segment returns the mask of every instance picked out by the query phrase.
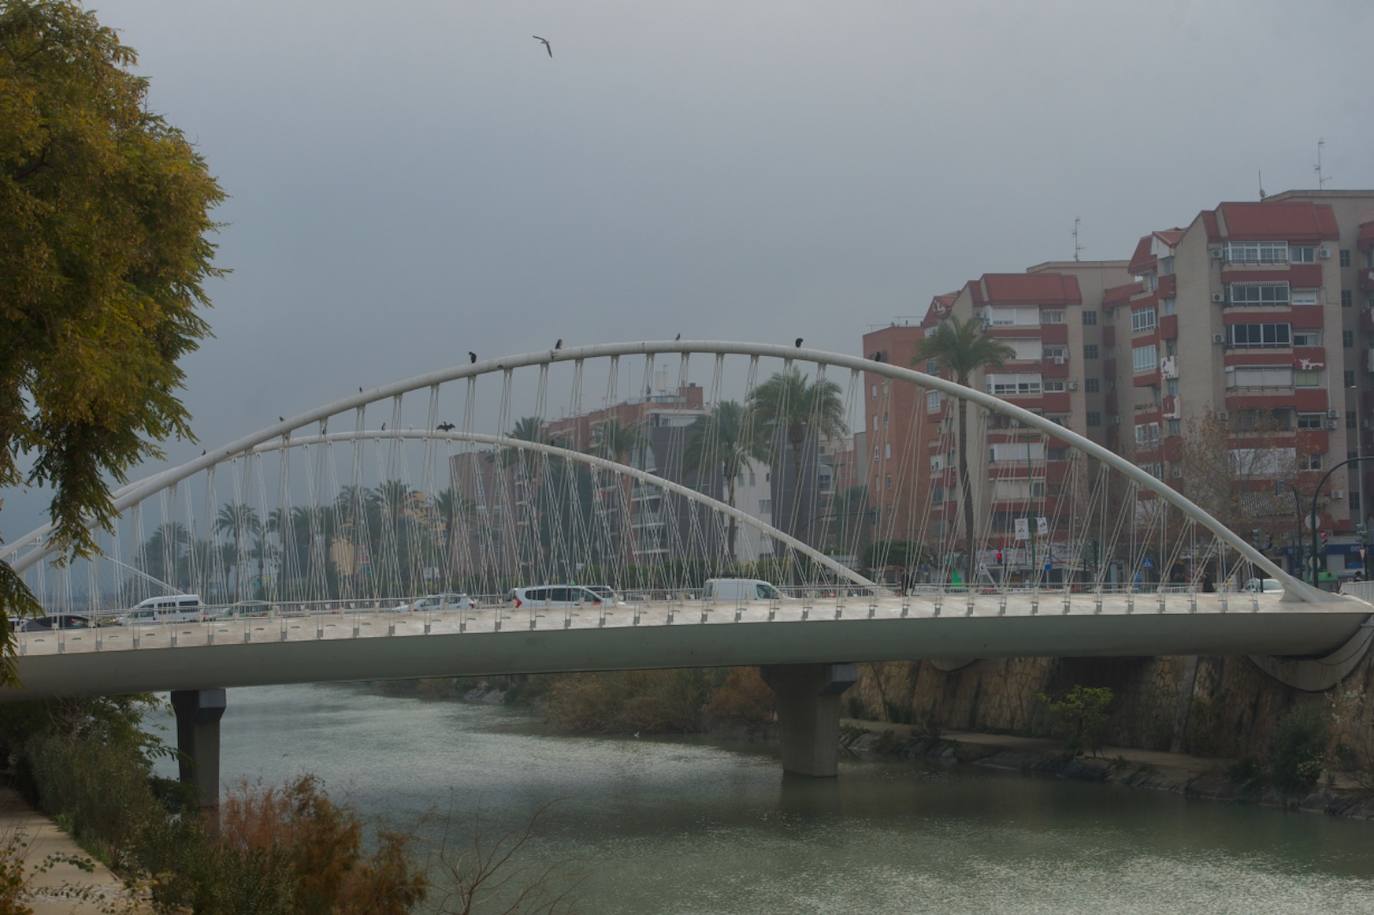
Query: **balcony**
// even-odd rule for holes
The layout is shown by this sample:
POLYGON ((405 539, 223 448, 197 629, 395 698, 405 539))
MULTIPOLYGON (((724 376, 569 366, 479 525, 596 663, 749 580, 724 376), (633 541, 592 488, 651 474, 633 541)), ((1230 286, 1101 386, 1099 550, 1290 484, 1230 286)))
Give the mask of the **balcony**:
POLYGON ((1374 268, 1366 268, 1359 271, 1359 288, 1361 291, 1368 292, 1374 291, 1374 268))

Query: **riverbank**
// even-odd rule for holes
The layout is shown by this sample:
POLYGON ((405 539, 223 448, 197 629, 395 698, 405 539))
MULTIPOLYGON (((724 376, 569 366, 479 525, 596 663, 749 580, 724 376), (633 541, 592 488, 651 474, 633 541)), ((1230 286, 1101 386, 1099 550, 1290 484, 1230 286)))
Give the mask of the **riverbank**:
POLYGON ((136 915, 151 910, 135 903, 129 896, 121 880, 102 864, 94 860, 55 822, 31 806, 13 789, 0 786, 0 837, 13 842, 16 858, 23 868, 27 890, 23 901, 35 915, 92 915, 114 911, 136 915))
POLYGON ((1096 756, 1075 756, 1067 751, 1063 742, 1052 738, 956 731, 933 736, 922 734, 910 725, 848 718, 842 721, 842 746, 858 757, 898 758, 946 767, 965 766, 1168 792, 1190 798, 1255 804, 1356 819, 1374 819, 1374 798, 1346 775, 1334 774, 1314 790, 1299 797, 1284 795, 1249 778, 1240 761, 1126 747, 1104 746, 1096 756))

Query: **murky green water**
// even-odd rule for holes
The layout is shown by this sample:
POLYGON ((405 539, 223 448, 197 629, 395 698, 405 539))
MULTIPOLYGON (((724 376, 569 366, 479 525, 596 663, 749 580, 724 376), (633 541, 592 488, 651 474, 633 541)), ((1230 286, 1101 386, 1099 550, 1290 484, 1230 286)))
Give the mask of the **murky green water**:
POLYGON ((1374 824, 1179 798, 1152 792, 1014 776, 963 772, 922 774, 908 765, 848 763, 836 781, 784 780, 769 749, 667 741, 546 737, 501 709, 393 698, 341 687, 281 687, 232 690, 223 724, 223 777, 276 783, 308 770, 370 815, 408 826, 433 813, 421 829, 435 837, 446 820, 452 837, 464 841, 477 814, 486 837, 522 825, 535 809, 552 802, 536 839, 520 857, 528 868, 558 864, 553 886, 570 886, 583 913, 936 912, 1134 913, 1139 912, 1374 912, 1374 824))

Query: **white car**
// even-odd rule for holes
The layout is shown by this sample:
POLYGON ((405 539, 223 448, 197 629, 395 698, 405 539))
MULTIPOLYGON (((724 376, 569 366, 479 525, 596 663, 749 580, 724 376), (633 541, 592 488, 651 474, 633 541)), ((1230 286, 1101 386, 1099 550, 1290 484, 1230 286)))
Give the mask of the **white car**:
POLYGON ((782 599, 782 595, 774 585, 766 581, 754 579, 710 579, 705 582, 702 598, 709 601, 721 600, 728 601, 776 601, 782 599))
POLYGON ((618 606, 619 602, 612 596, 605 595, 590 587, 575 585, 547 585, 512 589, 507 596, 514 609, 556 609, 586 607, 618 606))
POLYGON ((469 609, 473 607, 473 600, 466 594, 454 592, 446 592, 426 596, 390 609, 390 612, 421 612, 469 609))

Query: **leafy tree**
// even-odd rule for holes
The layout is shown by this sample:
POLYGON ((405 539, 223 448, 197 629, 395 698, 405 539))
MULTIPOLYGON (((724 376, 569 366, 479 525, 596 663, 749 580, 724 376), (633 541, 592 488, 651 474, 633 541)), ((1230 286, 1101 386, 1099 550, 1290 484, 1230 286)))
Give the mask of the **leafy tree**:
POLYGON ((240 592, 241 578, 239 560, 243 553, 243 545, 245 538, 259 531, 261 527, 261 522, 255 509, 245 503, 225 503, 221 506, 216 516, 213 527, 216 534, 226 534, 232 539, 232 552, 226 564, 235 571, 235 590, 240 592))
MULTIPOLYGON (((707 416, 699 417, 689 429, 684 454, 684 463, 687 468, 704 476, 699 485, 710 485, 712 476, 719 473, 724 483, 726 504, 736 507, 736 487, 740 475, 750 469, 754 450, 753 443, 747 440, 744 425, 744 408, 739 402, 720 401, 707 416)), ((727 555, 733 560, 737 535, 737 521, 731 516, 727 529, 727 555)))
POLYGON ((599 456, 620 463, 628 463, 636 450, 644 444, 645 440, 644 434, 636 424, 624 424, 614 419, 608 419, 594 429, 591 452, 599 456))
MULTIPOLYGON (((177 362, 209 333, 199 309, 209 304, 202 284, 221 272, 213 264, 211 210, 224 195, 184 135, 146 107, 147 79, 130 73, 137 55, 79 4, 60 0, 6 0, 0 4, 0 222, 0 486, 52 486, 53 537, 61 555, 91 555, 97 548, 91 527, 109 529, 115 516, 108 486, 145 458, 161 456, 157 444, 171 436, 192 438, 188 414, 176 394, 184 379, 177 362), (33 456, 29 472, 20 471, 21 455, 33 456)), ((37 602, 8 565, 0 562, 0 639, 7 659, 0 678, 13 674, 9 613, 37 610, 37 602)))
MULTIPOLYGON (((976 371, 999 367, 1015 355, 1011 347, 985 334, 981 321, 974 317, 963 320, 951 316, 919 343, 913 364, 920 364, 933 360, 940 371, 949 374, 961 385, 968 386, 970 377, 976 371)), ((957 397, 958 472, 965 536, 965 581, 971 583, 974 579, 975 563, 972 483, 969 470, 967 430, 967 400, 957 397)))
POLYGON ((1114 699, 1114 694, 1111 688, 1076 685, 1058 699, 1052 699, 1044 693, 1038 695, 1039 700, 1046 704, 1054 720, 1056 732, 1064 739, 1066 749, 1075 757, 1089 750, 1095 757, 1101 749, 1106 730, 1109 709, 1114 699))

